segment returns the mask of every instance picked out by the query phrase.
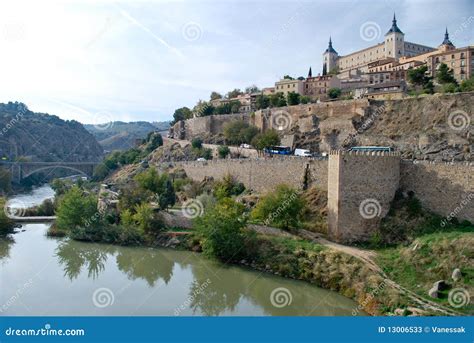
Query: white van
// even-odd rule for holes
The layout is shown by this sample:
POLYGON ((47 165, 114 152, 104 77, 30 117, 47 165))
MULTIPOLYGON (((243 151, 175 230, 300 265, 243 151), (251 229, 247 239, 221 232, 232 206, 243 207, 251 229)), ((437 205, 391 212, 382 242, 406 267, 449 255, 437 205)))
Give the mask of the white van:
POLYGON ((295 149, 294 154, 296 156, 308 157, 312 157, 310 150, 306 149, 295 149))

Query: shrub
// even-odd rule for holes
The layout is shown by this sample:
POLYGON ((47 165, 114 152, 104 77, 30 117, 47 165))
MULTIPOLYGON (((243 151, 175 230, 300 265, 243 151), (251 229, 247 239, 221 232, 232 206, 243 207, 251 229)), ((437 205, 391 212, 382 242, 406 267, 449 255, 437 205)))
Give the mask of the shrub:
POLYGON ((305 206, 305 202, 298 192, 294 189, 286 185, 279 185, 274 192, 269 193, 261 198, 254 210, 252 212, 252 218, 262 221, 266 225, 273 225, 282 228, 287 229, 291 227, 297 227, 298 225, 305 206))
POLYGON ((244 183, 239 182, 230 174, 226 174, 221 181, 216 182, 214 189, 214 195, 219 199, 241 194, 245 189, 244 183))
POLYGON ((79 226, 81 227, 96 224, 101 220, 97 220, 100 215, 97 209, 97 198, 92 195, 84 194, 83 191, 76 186, 67 191, 64 195, 59 203, 56 213, 56 225, 60 231, 61 230, 69 231, 74 229, 79 226))
POLYGON ((219 146, 218 149, 218 154, 220 158, 225 158, 229 155, 230 151, 229 147, 227 146, 219 146))
POLYGON ((203 142, 201 138, 194 138, 191 143, 193 148, 196 149, 200 149, 202 148, 202 144, 203 142))

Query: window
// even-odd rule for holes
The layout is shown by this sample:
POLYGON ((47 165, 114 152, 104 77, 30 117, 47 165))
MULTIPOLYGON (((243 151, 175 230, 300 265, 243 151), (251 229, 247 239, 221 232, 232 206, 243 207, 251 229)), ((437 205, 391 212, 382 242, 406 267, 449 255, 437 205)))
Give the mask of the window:
POLYGON ((452 56, 451 54, 451 58, 454 59, 455 57, 454 53, 452 56))
POLYGON ((461 60, 460 63, 461 66, 465 66, 465 61, 463 60, 461 60))

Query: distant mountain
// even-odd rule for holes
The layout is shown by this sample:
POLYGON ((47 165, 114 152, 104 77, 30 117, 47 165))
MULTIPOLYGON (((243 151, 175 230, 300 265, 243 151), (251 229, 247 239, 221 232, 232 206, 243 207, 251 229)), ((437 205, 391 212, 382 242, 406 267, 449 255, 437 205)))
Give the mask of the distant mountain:
POLYGON ((108 151, 119 150, 125 150, 134 146, 136 140, 145 138, 149 132, 158 131, 164 131, 168 130, 170 126, 170 122, 152 122, 152 123, 143 121, 131 122, 128 123, 119 121, 116 121, 105 124, 97 125, 85 124, 84 126, 99 142, 104 149, 108 151))
POLYGON ((65 121, 54 115, 32 112, 24 104, 16 102, 5 104, 0 103, 0 158, 11 161, 22 159, 34 161, 67 161, 71 162, 90 161, 100 161, 103 156, 103 149, 92 135, 77 120, 65 121))

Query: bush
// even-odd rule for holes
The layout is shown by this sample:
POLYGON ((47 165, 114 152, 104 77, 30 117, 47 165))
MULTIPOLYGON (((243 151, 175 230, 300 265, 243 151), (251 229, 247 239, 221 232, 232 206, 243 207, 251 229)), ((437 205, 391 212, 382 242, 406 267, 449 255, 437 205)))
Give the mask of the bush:
POLYGON ((214 188, 214 194, 218 199, 222 199, 228 197, 241 194, 245 189, 244 183, 239 182, 230 174, 226 174, 221 181, 216 181, 214 188))
POLYGON ((267 225, 273 225, 285 229, 299 226, 301 216, 305 207, 305 202, 298 192, 298 191, 286 185, 279 185, 274 192, 269 193, 261 198, 252 212, 252 218, 260 221, 267 225))
POLYGON ((278 134, 275 130, 269 130, 265 132, 257 134, 252 141, 252 145, 258 150, 262 150, 266 148, 280 144, 280 138, 278 134))
POLYGON ((191 143, 193 148, 196 149, 200 149, 202 148, 202 144, 203 142, 201 138, 194 138, 191 143))
POLYGON ((195 227, 202 240, 203 253, 208 256, 216 258, 224 262, 240 261, 245 255, 245 251, 244 246, 247 236, 244 230, 246 223, 245 216, 243 216, 244 210, 244 206, 228 198, 220 200, 214 207, 204 213, 204 215, 195 219, 195 227))
POLYGON ((59 230, 70 231, 78 227, 90 226, 98 223, 100 214, 97 209, 97 200, 96 196, 84 194, 83 191, 76 186, 67 191, 64 195, 59 203, 56 213, 56 225, 59 230))
POLYGON ((219 146, 218 149, 218 153, 219 157, 224 159, 225 158, 230 154, 230 150, 228 146, 219 146))
POLYGON ((238 122, 237 120, 229 123, 224 126, 224 136, 228 144, 234 145, 238 145, 244 143, 250 143, 254 136, 258 134, 259 131, 258 128, 240 120, 238 122))

